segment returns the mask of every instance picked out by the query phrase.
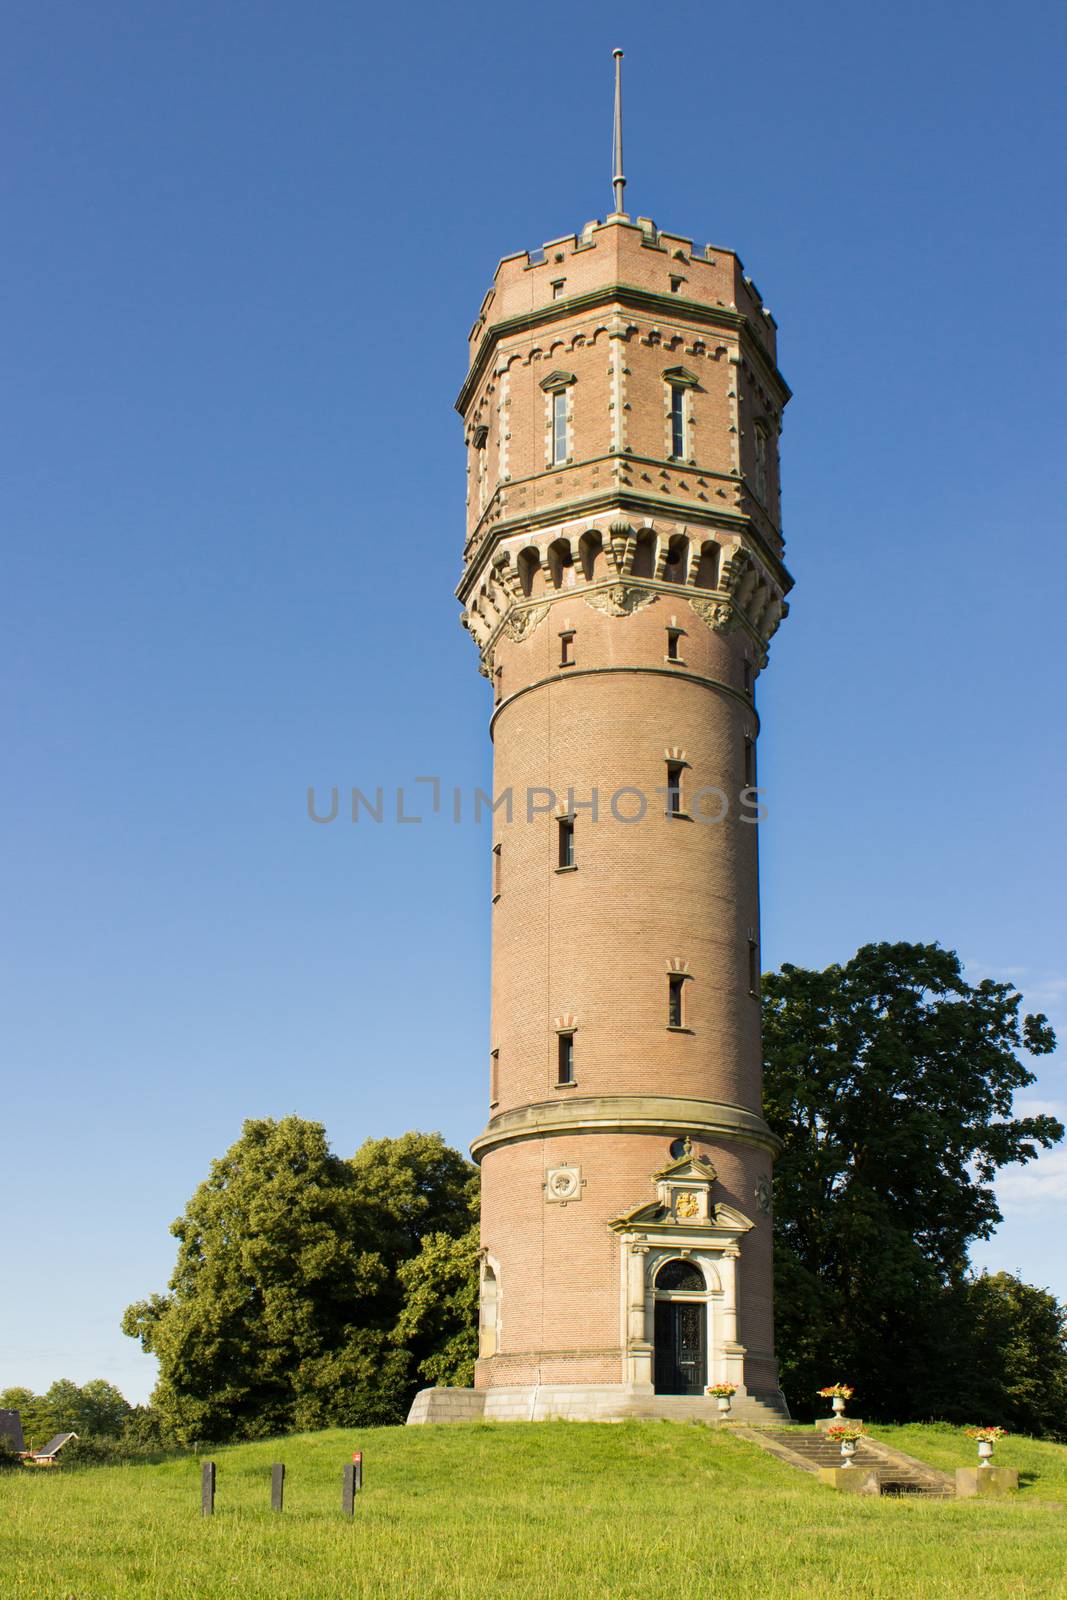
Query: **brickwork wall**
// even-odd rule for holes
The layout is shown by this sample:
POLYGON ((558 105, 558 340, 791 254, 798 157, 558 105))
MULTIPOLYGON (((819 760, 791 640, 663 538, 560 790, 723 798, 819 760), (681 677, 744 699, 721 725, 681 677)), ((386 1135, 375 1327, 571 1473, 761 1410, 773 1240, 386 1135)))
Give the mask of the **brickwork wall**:
MULTIPOLYGON (((668 1136, 584 1132, 523 1141, 488 1152, 483 1162, 483 1243, 499 1266, 499 1355, 479 1361, 476 1381, 479 1387, 515 1384, 622 1382, 622 1341, 619 1240, 606 1226, 607 1221, 656 1196, 650 1175, 669 1161, 668 1136), (544 1202, 545 1168, 570 1163, 580 1164, 584 1186, 581 1201, 563 1206, 544 1202)), ((767 1360, 773 1349, 769 1217, 760 1211, 755 1201, 756 1182, 771 1175, 769 1153, 749 1146, 696 1139, 693 1152, 708 1156, 718 1171, 715 1198, 735 1207, 756 1222, 743 1241, 739 1278, 739 1338, 754 1356, 746 1366, 746 1380, 753 1390, 773 1388, 777 1381, 767 1360)))
MULTIPOLYGON (((575 1092, 554 1087, 557 1018, 574 1016, 577 1084, 582 1093, 665 1093, 726 1101, 758 1111, 760 1103, 759 1002, 749 988, 749 940, 758 937, 756 827, 743 820, 744 741, 754 733, 755 715, 738 700, 686 679, 610 671, 553 680, 505 705, 496 721, 494 795, 511 790, 516 802, 510 824, 498 810, 493 841, 500 846, 499 895, 493 909, 492 1047, 499 1050, 500 1109, 575 1092), (599 819, 578 808, 574 828, 576 870, 558 872, 558 823, 551 813, 528 818, 527 792, 547 787, 566 806, 570 790, 581 807, 598 791, 599 819), (728 804, 729 814, 722 823, 670 818, 665 813, 666 750, 685 754, 682 797, 712 819, 728 804), (686 962, 683 1033, 667 1031, 668 967, 673 958, 686 962), (609 803, 616 794, 618 814, 645 817, 631 822, 616 820, 609 803)), ((665 632, 648 611, 613 622, 621 653, 644 652, 662 665, 665 632)), ((584 622, 575 639, 579 664, 589 655, 584 622)))
MULTIPOLYGON (((759 939, 757 832, 744 798, 759 729, 751 692, 790 582, 779 561, 777 439, 786 390, 775 369, 775 327, 736 256, 657 231, 651 223, 610 222, 502 262, 471 337, 472 373, 461 397, 468 447, 467 620, 496 685, 494 797, 512 796, 494 815, 493 971, 490 1046, 496 1053, 492 1118, 571 1106, 595 1096, 669 1097, 760 1113, 760 1003, 751 982, 750 949, 759 939), (551 463, 548 380, 565 382, 568 410, 567 461, 551 463), (673 461, 668 373, 682 368, 687 423, 684 458, 673 461), (683 818, 666 816, 667 759, 683 761, 683 818), (668 1026, 668 970, 685 972, 682 1028, 668 1026), (560 871, 558 817, 574 808, 574 867, 560 871), (574 1031, 574 1084, 558 1084, 559 1030, 574 1031), (644 543, 632 566, 607 552, 614 536, 644 543), (767 430, 766 479, 757 497, 756 422, 767 430), (686 541, 681 568, 665 558, 677 540, 686 541), (670 660, 668 629, 678 631, 678 660, 670 660)), ((719 1174, 711 1197, 750 1218, 738 1265, 738 1337, 748 1350, 746 1381, 755 1390, 774 1388, 768 1148, 690 1126, 656 1133, 621 1127, 538 1132, 484 1149, 482 1241, 497 1276, 497 1351, 477 1363, 478 1387, 622 1383, 626 1372, 620 1241, 610 1221, 651 1201, 673 1137, 688 1131, 719 1174), (579 1164, 581 1200, 546 1202, 546 1168, 579 1164)))

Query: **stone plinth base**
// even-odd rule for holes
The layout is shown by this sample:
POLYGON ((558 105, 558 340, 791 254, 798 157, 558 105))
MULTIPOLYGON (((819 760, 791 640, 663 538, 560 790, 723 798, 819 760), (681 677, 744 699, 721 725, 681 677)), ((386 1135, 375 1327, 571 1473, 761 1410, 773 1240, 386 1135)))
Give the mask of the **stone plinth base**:
POLYGON ((843 1423, 862 1428, 864 1425, 863 1420, 851 1415, 845 1416, 832 1416, 828 1418, 818 1418, 815 1423, 817 1431, 824 1431, 829 1427, 839 1423, 843 1423))
POLYGON ((714 1426, 727 1421, 767 1425, 790 1420, 788 1410, 780 1394, 764 1397, 739 1392, 734 1396, 730 1413, 720 1413, 715 1397, 659 1395, 633 1385, 544 1385, 535 1387, 501 1387, 485 1389, 431 1388, 420 1391, 412 1403, 407 1424, 455 1422, 564 1420, 613 1422, 634 1419, 692 1421, 714 1426))
POLYGON ((833 1488, 848 1492, 872 1495, 881 1495, 881 1484, 879 1472, 866 1467, 852 1467, 851 1469, 839 1468, 819 1468, 818 1473, 819 1481, 833 1488))
POLYGON ((956 1492, 957 1497, 966 1498, 983 1495, 1003 1496, 1019 1489, 1019 1475, 1016 1469, 1000 1467, 980 1467, 976 1468, 957 1468, 955 1472, 956 1492))

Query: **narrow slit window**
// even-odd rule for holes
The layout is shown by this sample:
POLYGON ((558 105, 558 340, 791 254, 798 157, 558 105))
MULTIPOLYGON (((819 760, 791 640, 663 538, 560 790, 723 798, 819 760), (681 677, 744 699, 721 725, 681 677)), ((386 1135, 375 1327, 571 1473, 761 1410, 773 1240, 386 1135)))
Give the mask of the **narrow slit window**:
POLYGON ((574 646, 575 630, 560 632, 560 666, 568 666, 575 664, 574 646))
POLYGON ((677 628, 667 628, 667 657, 669 661, 677 662, 681 660, 680 651, 680 641, 685 631, 677 628))
POLYGON ((494 695, 495 703, 499 705, 503 697, 503 667, 496 667, 494 675, 494 695))
POLYGON ((557 1084, 561 1086, 570 1085, 575 1082, 574 1071, 574 1033, 560 1033, 558 1038, 557 1084))
POLYGON ((753 740, 746 737, 744 751, 744 766, 745 786, 750 789, 756 787, 756 771, 755 744, 753 740))
POLYGON ((492 884, 492 897, 494 902, 500 898, 502 877, 502 845, 498 843, 493 847, 492 884))
POLYGON ((499 1100, 499 1048, 490 1051, 490 1105, 496 1105, 499 1100))
POLYGON ((758 422, 755 427, 755 485, 756 493, 760 500, 766 504, 767 498, 767 441, 768 437, 766 427, 762 422, 758 422))
POLYGON ((743 675, 744 691, 747 695, 752 696, 754 689, 754 685, 753 670, 751 662, 746 659, 743 665, 743 675))
POLYGON ((684 766, 682 762, 668 761, 667 766, 667 801, 666 810, 668 816, 680 816, 683 810, 682 801, 682 777, 684 766))
POLYGON ((672 1028, 683 1028, 685 976, 680 974, 669 974, 668 979, 668 1026, 672 1028))
POLYGON ((748 964, 749 990, 751 994, 758 997, 760 992, 760 970, 758 946, 756 940, 750 940, 748 944, 748 964))
POLYGON ((558 821, 558 869, 571 868, 576 865, 575 856, 574 823, 573 817, 560 817, 558 821))
POLYGON ((671 386, 671 452, 673 457, 681 459, 685 454, 686 433, 685 422, 685 391, 682 386, 675 384, 671 386))
POLYGON ((567 452, 567 397, 566 390, 560 389, 553 394, 552 401, 552 463, 557 464, 565 463, 567 452))

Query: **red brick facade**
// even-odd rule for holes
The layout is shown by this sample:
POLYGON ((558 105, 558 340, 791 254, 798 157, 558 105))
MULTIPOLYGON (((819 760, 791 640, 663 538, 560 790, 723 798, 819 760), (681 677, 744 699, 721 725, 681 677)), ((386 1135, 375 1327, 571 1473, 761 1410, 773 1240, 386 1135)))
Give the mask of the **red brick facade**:
POLYGON ((468 446, 468 529, 460 599, 494 691, 493 968, 489 1126, 474 1146, 482 1165, 483 1318, 476 1386, 621 1385, 644 1392, 653 1381, 655 1274, 668 1257, 691 1256, 706 1277, 706 1382, 728 1377, 757 1395, 776 1391, 771 1294, 770 1180, 774 1141, 760 1114, 759 922, 754 687, 791 583, 781 559, 777 440, 788 391, 775 366, 775 326, 736 256, 618 217, 545 247, 544 258, 506 257, 471 335, 471 371, 459 400, 468 446), (561 1083, 561 1035, 570 1040, 572 1081, 561 1083))

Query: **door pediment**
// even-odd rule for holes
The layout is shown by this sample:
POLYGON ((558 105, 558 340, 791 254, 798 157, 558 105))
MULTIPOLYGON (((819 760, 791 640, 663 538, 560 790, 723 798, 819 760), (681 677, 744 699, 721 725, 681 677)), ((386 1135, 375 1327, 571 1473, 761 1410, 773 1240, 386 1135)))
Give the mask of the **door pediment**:
POLYGON ((666 1235, 689 1235, 693 1243, 701 1241, 723 1248, 735 1246, 740 1236, 752 1228, 755 1224, 736 1208, 714 1198, 717 1172, 709 1159, 687 1152, 650 1176, 656 1190, 656 1198, 642 1202, 611 1220, 608 1224, 615 1233, 659 1239, 666 1235))

